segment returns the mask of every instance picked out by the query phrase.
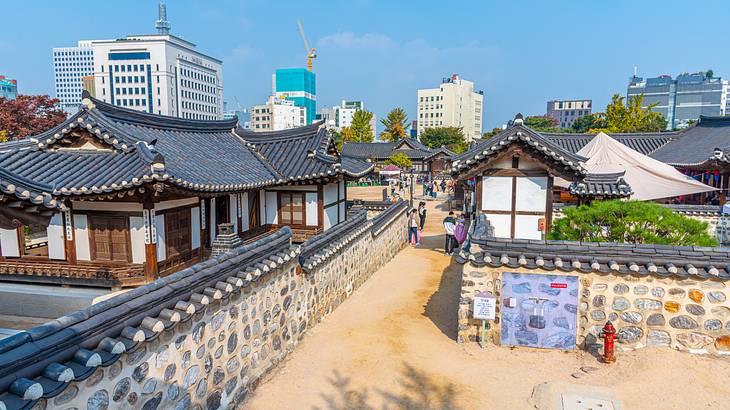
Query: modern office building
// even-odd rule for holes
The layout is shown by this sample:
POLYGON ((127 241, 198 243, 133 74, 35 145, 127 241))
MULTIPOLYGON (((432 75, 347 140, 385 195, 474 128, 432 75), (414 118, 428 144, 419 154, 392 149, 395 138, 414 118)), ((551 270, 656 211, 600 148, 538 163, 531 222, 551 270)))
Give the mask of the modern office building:
POLYGON ((250 112, 248 108, 241 108, 233 110, 229 109, 228 108, 226 103, 224 103, 224 107, 223 120, 229 120, 234 118, 234 117, 238 119, 238 125, 240 128, 248 130, 251 129, 250 112))
POLYGON ((426 128, 441 127, 461 127, 467 142, 480 137, 482 132, 483 91, 475 91, 473 82, 465 80, 455 74, 450 77, 443 79, 441 84, 438 88, 424 89, 418 89, 418 124, 417 133, 418 137, 426 128))
POLYGON ((570 128, 576 119, 583 116, 591 114, 592 110, 592 100, 553 100, 547 102, 547 113, 546 115, 556 120, 560 128, 570 128))
POLYGON ((329 128, 336 128, 335 117, 335 110, 328 107, 324 107, 316 114, 315 119, 317 121, 323 121, 325 125, 329 128))
POLYGON ((293 101, 283 98, 274 96, 270 96, 266 104, 255 105, 251 107, 250 114, 250 129, 255 132, 276 131, 299 127, 307 125, 307 111, 305 107, 296 106, 293 101))
POLYGON ((411 138, 416 139, 417 139, 418 135, 418 122, 417 120, 413 120, 411 123, 411 126, 409 130, 409 134, 411 138))
POLYGON ((285 69, 277 69, 272 79, 273 90, 272 94, 278 97, 283 97, 294 102, 294 106, 306 108, 307 115, 306 124, 310 124, 315 120, 317 111, 316 104, 316 75, 305 68, 289 68, 285 69))
POLYGON ((728 109, 728 81, 718 77, 708 76, 704 73, 685 74, 678 75, 675 80, 669 75, 663 75, 652 78, 643 78, 635 75, 631 77, 627 89, 627 95, 629 99, 640 95, 644 95, 642 104, 644 108, 654 104, 653 111, 661 113, 667 121, 667 130, 686 127, 691 120, 698 120, 701 116, 720 116, 725 115, 728 109))
POLYGON ((82 91, 84 90, 84 85, 83 78, 94 75, 94 54, 92 46, 92 41, 88 40, 79 41, 75 47, 65 47, 53 48, 53 60, 55 87, 55 97, 60 100, 60 105, 62 109, 71 114, 76 113, 80 107, 82 91))
POLYGON ((65 110, 72 113, 77 111, 81 102, 81 92, 85 89, 102 101, 136 110, 191 119, 210 120, 223 118, 222 73, 222 62, 197 51, 195 44, 169 34, 171 24, 167 21, 165 4, 159 4, 159 17, 155 24, 158 33, 150 35, 135 35, 113 40, 92 40, 80 41, 76 47, 54 48, 53 52, 56 94, 65 110))
POLYGON ((7 78, 4 76, 0 75, 0 98, 13 99, 17 98, 17 80, 7 78))

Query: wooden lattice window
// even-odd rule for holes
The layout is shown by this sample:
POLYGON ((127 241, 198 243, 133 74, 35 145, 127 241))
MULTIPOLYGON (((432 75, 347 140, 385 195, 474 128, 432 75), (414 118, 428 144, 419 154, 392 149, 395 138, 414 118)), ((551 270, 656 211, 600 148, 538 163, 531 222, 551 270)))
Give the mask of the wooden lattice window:
POLYGON ((92 260, 126 262, 131 262, 131 258, 129 232, 129 218, 125 216, 89 215, 88 219, 89 223, 91 247, 91 254, 92 260))
POLYGON ((165 231, 166 251, 167 257, 173 257, 184 253, 191 250, 192 242, 191 217, 191 212, 189 208, 178 210, 165 212, 165 231))
POLYGON ((305 209, 306 204, 305 199, 305 193, 299 192, 290 193, 280 192, 279 195, 279 224, 286 225, 304 225, 306 212, 305 209))

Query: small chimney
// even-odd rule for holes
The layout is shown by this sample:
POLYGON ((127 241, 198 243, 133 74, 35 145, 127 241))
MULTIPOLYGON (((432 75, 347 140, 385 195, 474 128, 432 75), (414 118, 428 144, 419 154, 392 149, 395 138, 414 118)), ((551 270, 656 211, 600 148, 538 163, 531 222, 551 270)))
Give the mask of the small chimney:
POLYGON ((228 252, 242 245, 243 241, 234 231, 232 223, 223 223, 218 225, 218 233, 212 244, 211 258, 228 252))

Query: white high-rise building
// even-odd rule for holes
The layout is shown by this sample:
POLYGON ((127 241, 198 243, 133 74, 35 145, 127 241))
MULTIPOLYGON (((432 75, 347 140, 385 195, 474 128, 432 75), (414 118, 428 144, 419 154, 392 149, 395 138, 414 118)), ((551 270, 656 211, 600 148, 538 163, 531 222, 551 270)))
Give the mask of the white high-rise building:
MULTIPOLYGON (((331 111, 334 123, 333 127, 338 131, 342 130, 342 128, 349 127, 352 125, 353 118, 356 112, 360 110, 364 110, 364 101, 352 101, 342 100, 341 105, 332 107, 331 111)), ((370 124, 374 137, 376 134, 376 126, 377 120, 374 112, 370 122, 370 124)))
POLYGON ((456 74, 443 79, 441 85, 437 88, 418 90, 418 102, 417 133, 419 137, 426 128, 445 127, 461 127, 467 142, 471 142, 475 138, 481 138, 482 132, 483 91, 474 91, 474 83, 463 79, 456 74))
POLYGON ((194 44, 168 34, 129 36, 125 38, 111 41, 94 41, 94 81, 96 89, 96 98, 124 107, 152 113, 202 120, 223 119, 222 66, 221 61, 197 52, 194 44))
POLYGON ((266 104, 256 105, 252 106, 250 112, 250 129, 255 132, 274 131, 289 129, 303 126, 307 124, 307 114, 306 107, 295 105, 294 101, 270 96, 266 104))
POLYGON ((92 46, 92 41, 79 41, 77 47, 65 47, 53 48, 53 61, 55 85, 55 97, 60 100, 60 104, 62 109, 71 114, 77 112, 81 103, 81 97, 83 89, 83 78, 94 75, 94 56, 92 46))
POLYGON ((158 34, 129 36, 114 40, 95 40, 79 42, 78 47, 54 49, 54 66, 56 74, 56 94, 63 104, 73 108, 80 104, 84 76, 90 86, 93 82, 93 95, 102 101, 128 108, 153 113, 192 119, 209 120, 223 119, 222 62, 197 51, 195 44, 169 34, 171 24, 167 21, 165 4, 159 4, 159 19, 155 22, 158 34))

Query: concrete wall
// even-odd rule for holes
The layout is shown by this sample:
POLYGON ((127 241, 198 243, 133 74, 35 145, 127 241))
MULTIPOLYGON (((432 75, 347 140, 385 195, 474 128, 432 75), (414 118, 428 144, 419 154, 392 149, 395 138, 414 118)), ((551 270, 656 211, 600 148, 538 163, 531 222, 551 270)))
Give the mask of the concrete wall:
MULTIPOLYGON (((330 246, 338 247, 337 251, 318 263, 314 269, 303 272, 296 257, 286 260, 279 254, 270 257, 281 262, 266 273, 266 264, 259 266, 262 275, 197 312, 188 320, 175 323, 138 347, 121 354, 120 358, 100 367, 86 380, 72 382, 61 392, 39 402, 42 408, 67 408, 90 409, 123 408, 147 409, 230 408, 243 401, 265 374, 277 366, 297 345, 309 329, 346 299, 380 267, 394 256, 405 244, 405 206, 399 212, 388 214, 388 221, 368 222, 373 229, 348 230, 351 237, 333 236, 330 246)), ((296 248, 291 248, 287 257, 297 255, 296 248)))
POLYGON ((579 277, 577 340, 577 345, 588 350, 602 350, 602 340, 598 336, 606 321, 611 320, 618 332, 618 351, 647 347, 669 347, 696 353, 730 354, 730 307, 727 301, 728 291, 724 282, 710 279, 705 280, 669 278, 647 275, 612 274, 550 271, 540 269, 476 267, 467 262, 463 265, 461 296, 458 317, 458 343, 478 342, 481 321, 472 319, 472 303, 475 294, 482 291, 492 292, 497 298, 497 320, 489 323, 487 340, 500 345, 501 332, 500 313, 502 272, 518 272, 561 276, 570 275, 579 277))

